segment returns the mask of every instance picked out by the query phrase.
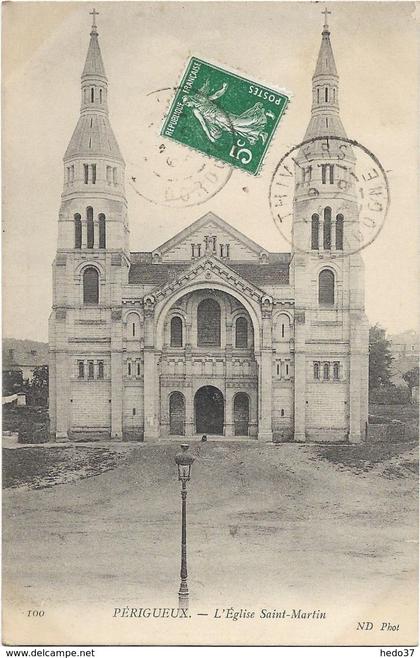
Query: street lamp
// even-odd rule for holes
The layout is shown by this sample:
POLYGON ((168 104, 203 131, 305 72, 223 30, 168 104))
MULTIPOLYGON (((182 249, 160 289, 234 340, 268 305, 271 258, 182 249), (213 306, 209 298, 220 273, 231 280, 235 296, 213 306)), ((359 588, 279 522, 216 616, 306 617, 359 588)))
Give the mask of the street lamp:
POLYGON ((182 516, 181 549, 181 566, 180 575, 181 579, 179 591, 179 608, 184 609, 188 609, 189 600, 188 599, 189 596, 187 580, 187 556, 186 533, 186 502, 187 492, 186 483, 190 480, 191 468, 194 458, 188 451, 189 444, 181 444, 182 452, 176 454, 175 459, 178 469, 178 478, 181 482, 182 516))

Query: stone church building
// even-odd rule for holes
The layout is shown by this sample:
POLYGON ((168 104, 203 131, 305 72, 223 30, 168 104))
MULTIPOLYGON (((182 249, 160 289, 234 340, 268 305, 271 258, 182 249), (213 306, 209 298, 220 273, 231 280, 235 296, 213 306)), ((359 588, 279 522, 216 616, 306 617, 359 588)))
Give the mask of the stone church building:
MULTIPOLYGON (((58 224, 58 245, 53 267, 53 301, 49 332, 50 358, 50 415, 52 440, 86 436, 149 441, 168 436, 214 435, 272 440, 360 442, 365 436, 367 419, 368 351, 368 325, 364 310, 364 276, 361 255, 342 256, 347 232, 358 219, 355 192, 340 190, 334 174, 338 154, 318 151, 318 167, 297 168, 295 195, 292 253, 269 252, 210 211, 152 252, 130 252, 127 204, 124 186, 125 164, 110 123, 108 109, 108 82, 99 46, 97 29, 93 24, 86 61, 81 78, 81 112, 64 157, 64 186, 58 224), (315 200, 308 192, 307 179, 313 179, 322 191, 315 200), (349 212, 340 212, 344 202, 349 212)), ((325 135, 346 136, 339 116, 338 81, 328 26, 324 25, 320 50, 313 78, 312 116, 304 139, 325 135)))

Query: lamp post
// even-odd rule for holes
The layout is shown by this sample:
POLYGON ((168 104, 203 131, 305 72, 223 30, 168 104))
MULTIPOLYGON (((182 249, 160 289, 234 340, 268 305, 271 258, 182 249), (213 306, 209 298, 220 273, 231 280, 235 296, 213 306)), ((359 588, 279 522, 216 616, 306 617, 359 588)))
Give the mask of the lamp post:
POLYGON ((186 523, 186 504, 187 490, 186 483, 190 480, 191 468, 194 458, 188 451, 189 444, 181 444, 182 452, 176 454, 175 459, 178 469, 178 478, 181 483, 182 517, 181 544, 181 564, 180 577, 181 579, 179 591, 179 608, 184 609, 188 609, 189 599, 189 594, 187 580, 187 556, 186 523))

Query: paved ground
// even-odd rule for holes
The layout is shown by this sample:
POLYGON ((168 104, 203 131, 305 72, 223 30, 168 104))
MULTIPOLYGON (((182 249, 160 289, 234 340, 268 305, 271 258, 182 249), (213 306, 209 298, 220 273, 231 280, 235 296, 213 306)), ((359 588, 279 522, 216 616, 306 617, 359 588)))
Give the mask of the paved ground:
MULTIPOLYGON (((215 606, 328 609, 328 623, 271 627, 273 643, 348 642, 358 620, 384 617, 401 624, 401 634, 380 636, 379 644, 401 644, 414 638, 413 598, 415 594, 417 501, 416 450, 411 443, 383 452, 384 446, 369 449, 349 446, 326 447, 289 444, 280 445, 221 441, 191 446, 196 456, 188 497, 189 580, 192 612, 213 613, 215 606)), ((45 480, 36 480, 34 490, 29 467, 38 448, 26 448, 26 481, 14 481, 4 494, 4 594, 6 602, 5 639, 55 641, 106 642, 118 636, 120 642, 194 641, 178 624, 167 639, 143 622, 111 619, 114 607, 160 605, 176 605, 179 565, 179 521, 180 499, 173 458, 180 443, 145 444, 107 450, 99 460, 92 445, 44 451, 44 459, 60 461, 53 476, 52 461, 45 462, 45 480), (27 619, 27 609, 42 608, 47 612, 44 622, 27 619), (88 459, 91 469, 83 470, 80 450, 94 451, 88 459), (64 470, 60 450, 67 454, 64 470), (90 618, 89 625, 75 625, 90 618)), ((258 629, 230 622, 230 641, 249 642, 263 639, 258 629)), ((200 640, 223 642, 222 626, 209 629, 200 617, 200 640)), ((358 636, 358 643, 368 643, 374 636, 358 636)), ((25 450, 10 450, 16 460, 25 450)))

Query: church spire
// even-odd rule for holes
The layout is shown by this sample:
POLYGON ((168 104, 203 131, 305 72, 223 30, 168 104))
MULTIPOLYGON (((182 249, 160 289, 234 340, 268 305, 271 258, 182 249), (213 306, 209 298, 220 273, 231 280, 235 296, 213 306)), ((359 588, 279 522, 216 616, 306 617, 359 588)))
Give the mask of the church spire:
POLYGON ((309 139, 314 137, 332 135, 346 137, 345 132, 339 116, 338 90, 339 84, 339 80, 330 38, 330 31, 328 23, 328 15, 332 13, 325 8, 323 12, 324 16, 324 21, 321 44, 315 69, 312 79, 312 102, 311 119, 305 135, 305 139, 309 139))
POLYGON ((123 161, 119 147, 111 127, 108 116, 108 83, 99 43, 96 21, 97 12, 94 8, 90 13, 93 17, 90 35, 90 40, 84 67, 81 76, 81 100, 80 117, 64 157, 65 161, 77 157, 106 157, 123 161))
POLYGON ((85 64, 82 75, 82 80, 86 77, 101 77, 107 80, 105 70, 99 45, 97 27, 95 17, 100 14, 95 9, 89 14, 93 16, 93 21, 90 34, 90 42, 85 64))

